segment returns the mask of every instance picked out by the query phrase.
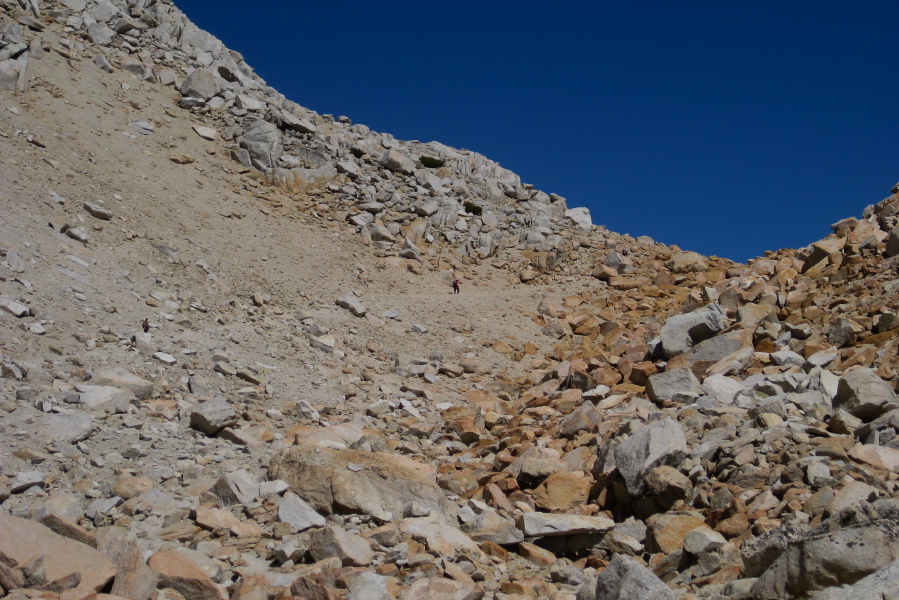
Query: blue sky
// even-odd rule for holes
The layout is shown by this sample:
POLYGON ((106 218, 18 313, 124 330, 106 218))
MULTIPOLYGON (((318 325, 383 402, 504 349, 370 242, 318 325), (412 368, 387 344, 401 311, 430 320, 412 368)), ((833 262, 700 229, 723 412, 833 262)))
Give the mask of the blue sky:
POLYGON ((434 140, 483 153, 545 191, 566 196, 570 206, 588 206, 595 222, 618 232, 646 236, 687 249, 743 261, 773 249, 804 246, 830 233, 829 224, 848 216, 860 216, 865 206, 886 197, 898 179, 899 75, 895 37, 899 2, 774 2, 502 2, 265 2, 254 5, 234 0, 203 1, 174 0, 193 21, 239 51, 267 82, 291 99, 319 113, 339 114, 402 139, 434 140))

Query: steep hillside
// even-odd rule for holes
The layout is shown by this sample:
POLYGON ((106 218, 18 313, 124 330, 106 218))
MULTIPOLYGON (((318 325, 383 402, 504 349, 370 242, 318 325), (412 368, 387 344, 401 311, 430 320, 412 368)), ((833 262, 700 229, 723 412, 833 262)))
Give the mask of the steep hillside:
POLYGON ((558 195, 539 191, 484 156, 432 142, 405 141, 299 107, 265 85, 238 54, 194 26, 167 0, 0 0, 0 598, 346 598, 555 598, 878 598, 899 586, 899 401, 896 396, 898 193, 833 226, 833 233, 807 248, 775 251, 744 265, 608 231, 558 195))

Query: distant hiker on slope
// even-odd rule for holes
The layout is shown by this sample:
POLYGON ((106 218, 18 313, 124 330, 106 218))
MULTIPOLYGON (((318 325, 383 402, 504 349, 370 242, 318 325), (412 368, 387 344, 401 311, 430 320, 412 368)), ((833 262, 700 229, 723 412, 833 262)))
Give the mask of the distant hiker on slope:
POLYGON ((454 274, 453 282, 452 280, 453 293, 456 294, 460 293, 460 281, 454 274))

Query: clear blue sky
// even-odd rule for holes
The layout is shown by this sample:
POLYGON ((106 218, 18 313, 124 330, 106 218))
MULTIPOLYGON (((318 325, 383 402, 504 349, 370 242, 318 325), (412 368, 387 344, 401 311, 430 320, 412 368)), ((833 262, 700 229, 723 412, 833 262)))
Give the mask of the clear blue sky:
POLYGON ((818 1, 692 2, 535 2, 469 1, 319 2, 174 0, 193 21, 242 54, 267 82, 291 99, 319 113, 341 115, 401 139, 433 140, 481 152, 545 191, 564 195, 572 206, 589 206, 595 222, 618 232, 643 235, 688 249, 742 261, 772 249, 804 246, 830 233, 829 224, 847 216, 860 216, 865 206, 886 197, 899 176, 899 64, 896 37, 899 3, 818 1))

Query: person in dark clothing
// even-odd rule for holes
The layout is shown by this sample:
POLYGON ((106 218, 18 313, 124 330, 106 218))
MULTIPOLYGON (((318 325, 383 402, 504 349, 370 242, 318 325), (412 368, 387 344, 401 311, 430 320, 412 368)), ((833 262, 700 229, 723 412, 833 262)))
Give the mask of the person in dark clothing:
POLYGON ((142 321, 142 326, 144 333, 148 333, 150 329, 150 324, 148 318, 145 318, 143 322, 142 321))
POLYGON ((460 281, 458 278, 454 277, 453 282, 452 280, 453 293, 456 294, 460 293, 460 281))

